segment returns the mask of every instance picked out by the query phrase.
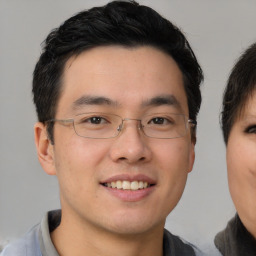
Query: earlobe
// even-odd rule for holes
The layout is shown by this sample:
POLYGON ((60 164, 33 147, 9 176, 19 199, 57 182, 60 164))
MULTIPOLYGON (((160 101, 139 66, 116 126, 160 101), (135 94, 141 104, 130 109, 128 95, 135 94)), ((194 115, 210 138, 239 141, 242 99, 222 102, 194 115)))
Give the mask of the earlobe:
POLYGON ((34 135, 38 158, 41 165, 46 173, 50 175, 56 175, 54 159, 53 145, 51 143, 47 135, 47 131, 45 126, 42 122, 37 122, 34 127, 34 135))
POLYGON ((193 142, 191 143, 191 147, 190 151, 191 150, 189 158, 189 166, 188 173, 192 171, 194 163, 195 157, 195 143, 193 142))

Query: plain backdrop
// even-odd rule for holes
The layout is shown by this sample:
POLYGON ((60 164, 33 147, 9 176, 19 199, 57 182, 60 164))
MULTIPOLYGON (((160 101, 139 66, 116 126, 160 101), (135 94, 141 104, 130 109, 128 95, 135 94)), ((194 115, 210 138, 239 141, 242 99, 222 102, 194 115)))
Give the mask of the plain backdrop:
MULTIPOLYGON (((193 171, 189 175, 187 185, 182 198, 175 210, 168 217, 166 226, 172 233, 177 234, 193 243, 202 246, 211 241, 216 233, 223 228, 235 212, 228 190, 225 159, 225 146, 223 142, 219 124, 220 107, 223 90, 231 68, 241 52, 256 40, 256 0, 193 0, 139 0, 140 3, 150 6, 181 28, 187 37, 204 71, 205 79, 202 89, 203 102, 198 120, 198 138, 196 148, 196 159, 193 171)), ((46 211, 59 207, 58 183, 55 177, 46 175, 38 162, 35 149, 33 135, 33 125, 36 121, 35 109, 32 103, 31 88, 32 73, 41 50, 40 45, 51 30, 59 25, 66 19, 75 13, 93 6, 100 5, 108 1, 101 0, 75 0, 69 1, 53 0, 0 0, 0 244, 12 240, 21 235, 34 225, 39 222, 46 211)))

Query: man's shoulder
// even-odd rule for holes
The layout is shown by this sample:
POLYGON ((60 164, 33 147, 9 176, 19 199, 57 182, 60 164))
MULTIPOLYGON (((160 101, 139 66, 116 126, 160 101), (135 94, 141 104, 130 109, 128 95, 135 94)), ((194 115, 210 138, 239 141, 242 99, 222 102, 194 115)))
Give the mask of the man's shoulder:
POLYGON ((22 237, 12 242, 4 248, 4 249, 0 255, 1 256, 42 256, 40 249, 40 247, 38 237, 39 225, 38 225, 34 227, 27 233, 22 237))

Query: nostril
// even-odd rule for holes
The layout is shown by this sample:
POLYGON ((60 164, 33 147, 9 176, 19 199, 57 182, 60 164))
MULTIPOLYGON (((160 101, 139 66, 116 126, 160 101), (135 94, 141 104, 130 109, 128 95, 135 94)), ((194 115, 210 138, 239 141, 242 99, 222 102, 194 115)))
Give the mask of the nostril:
MULTIPOLYGON (((144 157, 139 158, 137 161, 141 161, 139 162, 145 161, 146 158, 144 157)), ((130 158, 128 157, 129 158, 123 157, 121 157, 118 159, 122 161, 123 160, 127 160, 130 158)))

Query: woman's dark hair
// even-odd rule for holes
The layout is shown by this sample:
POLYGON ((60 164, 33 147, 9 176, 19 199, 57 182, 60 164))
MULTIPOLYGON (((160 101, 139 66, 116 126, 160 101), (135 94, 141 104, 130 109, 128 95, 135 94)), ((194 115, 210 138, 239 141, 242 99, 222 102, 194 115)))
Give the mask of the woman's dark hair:
MULTIPOLYGON (((183 75, 185 91, 187 96, 190 118, 196 120, 201 103, 200 85, 203 79, 202 71, 192 50, 188 42, 179 29, 152 9, 148 7, 140 5, 134 1, 113 1, 102 7, 96 7, 81 12, 64 22, 60 27, 53 30, 48 36, 43 45, 43 51, 35 68, 33 80, 33 90, 34 100, 39 121, 44 122, 55 117, 56 109, 61 92, 62 77, 65 64, 70 57, 78 55, 82 52, 99 46, 118 45, 127 47, 152 46, 164 52, 169 55, 175 60, 183 75)), ((51 124, 48 128, 49 137, 53 142, 53 128, 51 124)))
POLYGON ((256 88, 256 44, 253 44, 242 54, 233 68, 228 80, 227 85, 224 91, 221 116, 221 125, 223 133, 225 143, 227 144, 230 132, 234 123, 239 117, 247 103, 250 97, 254 92, 256 88))

